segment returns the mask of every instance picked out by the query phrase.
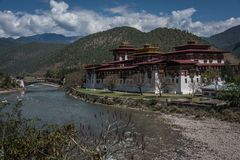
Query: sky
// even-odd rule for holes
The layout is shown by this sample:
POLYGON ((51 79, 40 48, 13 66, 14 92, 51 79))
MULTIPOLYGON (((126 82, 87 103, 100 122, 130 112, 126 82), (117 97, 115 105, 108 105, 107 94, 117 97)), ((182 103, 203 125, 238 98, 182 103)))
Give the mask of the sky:
POLYGON ((240 5, 240 0, 0 0, 0 37, 11 37, 16 38, 22 36, 27 36, 45 33, 53 33, 62 34, 66 36, 83 36, 121 26, 128 26, 133 27, 142 31, 147 32, 159 27, 176 28, 181 30, 185 30, 199 36, 207 37, 221 32, 232 27, 240 24, 240 13, 239 9, 240 5))

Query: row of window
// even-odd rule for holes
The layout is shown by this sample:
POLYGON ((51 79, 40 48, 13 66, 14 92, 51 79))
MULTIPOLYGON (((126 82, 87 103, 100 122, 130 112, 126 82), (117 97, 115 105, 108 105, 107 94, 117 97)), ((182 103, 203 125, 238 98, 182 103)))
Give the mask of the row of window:
MULTIPOLYGON (((133 83, 133 80, 129 80, 121 79, 119 80, 119 84, 132 84, 137 83, 135 82, 133 83)), ((170 83, 177 83, 178 84, 179 83, 179 79, 177 77, 176 79, 172 78, 173 79, 168 79, 167 82, 170 83)), ((103 83, 103 81, 98 79, 97 78, 96 83, 103 83)), ((188 78, 185 78, 185 82, 187 85, 188 81, 188 78)), ((199 82, 199 78, 196 78, 196 82, 198 83, 199 82)), ((194 81, 192 77, 191 79, 191 83, 195 82, 194 81)), ((152 83, 150 79, 149 79, 148 83, 152 84, 150 83, 152 83)), ((138 84, 140 82, 138 79, 138 84)), ((144 79, 141 81, 144 82, 144 79)), ((93 83, 93 79, 91 82, 93 83)))
MULTIPOLYGON (((222 63, 222 60, 217 60, 217 63, 222 63)), ((213 63, 213 59, 212 61, 210 58, 209 63, 213 63)), ((206 63, 209 61, 207 60, 202 61, 205 63, 206 63)))
MULTIPOLYGON (((185 83, 188 83, 188 79, 186 77, 185 79, 185 83)), ((198 83, 199 82, 199 78, 196 78, 196 82, 198 83)), ((195 82, 194 81, 192 77, 191 79, 191 83, 195 82)))
POLYGON ((222 69, 222 66, 205 66, 203 67, 198 67, 199 70, 204 70, 209 68, 213 69, 218 70, 222 69))
MULTIPOLYGON (((118 82, 116 83, 123 84, 130 84, 131 85, 137 83, 141 83, 140 79, 139 81, 138 79, 136 83, 134 80, 132 80, 121 79, 116 81, 118 82)), ((100 83, 104 83, 104 80, 98 79, 97 78, 96 83, 99 84, 100 83)), ((148 81, 149 84, 152 84, 152 82, 150 78, 148 81)), ((91 80, 91 84, 92 83, 95 81, 91 80)), ((144 83, 144 80, 142 80, 142 83, 144 83)))
MULTIPOLYGON (((172 78, 173 79, 168 79, 167 82, 170 83, 177 83, 178 84, 179 83, 179 79, 177 77, 176 79, 172 78)), ((188 83, 188 78, 185 78, 185 83, 188 83)), ((196 78, 196 82, 198 83, 199 82, 199 78, 196 78)), ((191 79, 191 83, 195 82, 194 81, 192 77, 191 79)))

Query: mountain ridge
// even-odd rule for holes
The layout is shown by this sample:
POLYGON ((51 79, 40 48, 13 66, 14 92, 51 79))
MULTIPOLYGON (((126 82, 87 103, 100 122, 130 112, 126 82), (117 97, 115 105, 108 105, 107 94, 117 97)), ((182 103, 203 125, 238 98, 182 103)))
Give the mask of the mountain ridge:
POLYGON ((240 56, 240 50, 239 46, 240 40, 240 25, 237 25, 225 31, 212 36, 207 38, 205 38, 208 42, 222 49, 227 51, 232 52, 237 56, 240 56))
POLYGON ((62 49, 65 45, 65 44, 54 43, 50 43, 30 42, 32 43, 28 43, 13 47, 14 48, 10 48, 5 52, 0 52, 0 71, 5 72, 3 73, 19 74, 35 72, 45 65, 45 64, 48 60, 48 58, 52 56, 52 54, 58 50, 62 49))
MULTIPOLYGON (((40 51, 34 51, 30 54, 28 50, 22 50, 27 53, 27 58, 20 62, 16 58, 13 64, 8 62, 13 58, 6 59, 0 63, 0 71, 7 71, 16 74, 22 72, 33 73, 41 71, 42 74, 48 69, 52 69, 71 68, 78 67, 85 64, 98 63, 103 63, 101 62, 112 60, 112 54, 109 50, 116 48, 124 41, 128 41, 137 48, 141 48, 145 43, 149 43, 155 46, 160 48, 160 51, 164 52, 171 51, 174 46, 186 44, 188 40, 193 40, 199 43, 208 44, 208 42, 199 37, 188 32, 176 29, 160 28, 155 29, 149 32, 143 32, 136 29, 132 27, 118 27, 108 30, 96 33, 83 37, 72 43, 64 46, 56 46, 50 49, 44 50, 40 47, 40 51), (29 62, 22 67, 17 68, 17 66, 25 61, 29 62), (35 56, 41 58, 33 58, 35 56), (42 62, 40 64, 38 59, 42 62)), ((17 50, 11 50, 12 57, 23 54, 17 50)), ((44 45, 39 45, 42 46, 44 49, 44 45)), ((31 48, 31 45, 27 46, 31 48)), ((0 54, 1 57, 1 51, 0 54)))
POLYGON ((190 33, 176 29, 160 28, 155 29, 149 32, 142 32, 134 28, 125 26, 123 27, 117 27, 106 31, 100 32, 81 38, 77 41, 65 47, 61 52, 58 57, 58 61, 64 61, 64 65, 75 65, 79 63, 75 61, 79 61, 91 63, 95 62, 96 63, 100 63, 106 60, 111 60, 112 56, 109 50, 117 47, 124 41, 128 41, 136 47, 142 47, 146 43, 150 43, 160 48, 161 51, 170 51, 174 46, 178 45, 183 44, 190 40, 195 40, 201 43, 208 43, 200 38, 190 33), (64 58, 68 56, 68 60, 64 58))
POLYGON ((80 36, 74 36, 68 37, 60 34, 52 33, 45 33, 43 34, 39 34, 31 36, 29 36, 23 37, 25 36, 16 39, 16 41, 24 43, 37 42, 41 42, 41 43, 45 42, 50 43, 68 43, 66 44, 72 43, 80 38, 80 36))

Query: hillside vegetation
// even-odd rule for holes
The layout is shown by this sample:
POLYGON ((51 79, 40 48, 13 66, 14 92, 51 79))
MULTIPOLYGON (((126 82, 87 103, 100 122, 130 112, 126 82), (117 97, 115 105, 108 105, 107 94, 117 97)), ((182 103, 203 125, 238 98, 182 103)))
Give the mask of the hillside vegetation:
POLYGON ((232 52, 235 54, 235 55, 240 56, 240 25, 233 27, 223 32, 212 36, 206 39, 208 41, 212 44, 227 51, 232 52))
POLYGON ((160 51, 170 51, 174 46, 183 44, 190 40, 194 40, 203 43, 208 43, 200 38, 188 32, 182 31, 175 29, 159 28, 147 33, 138 30, 134 28, 128 27, 119 27, 106 31, 97 33, 84 37, 73 43, 69 45, 59 52, 57 57, 56 62, 60 62, 64 64, 64 66, 73 66, 82 64, 97 63, 112 59, 112 54, 109 50, 117 47, 124 41, 128 41, 136 47, 142 47, 146 43, 150 43, 156 46, 160 47, 160 51))
POLYGON ((4 72, 15 73, 23 73, 21 72, 33 73, 42 70, 42 73, 51 67, 51 69, 56 68, 72 68, 77 67, 83 64, 98 63, 112 59, 112 54, 109 50, 117 47, 124 41, 128 41, 136 47, 142 47, 146 43, 150 43, 161 48, 159 49, 164 52, 172 50, 172 47, 183 44, 190 40, 194 40, 200 43, 207 43, 207 42, 196 36, 188 32, 182 31, 176 29, 158 28, 148 33, 142 32, 134 28, 128 27, 118 27, 106 31, 100 32, 81 38, 77 41, 73 43, 66 46, 62 44, 44 43, 35 43, 23 44, 14 48, 12 48, 3 54, 0 52, 1 59, 0 62, 0 71, 4 72))
POLYGON ((38 42, 57 43, 64 43, 68 44, 73 42, 79 39, 81 37, 77 36, 67 37, 63 35, 52 33, 44 33, 46 34, 41 34, 25 37, 21 37, 17 39, 16 40, 16 41, 24 43, 38 42))
POLYGON ((18 42, 11 38, 0 38, 0 57, 1 59, 1 54, 2 54, 10 48, 15 47, 20 45, 22 44, 18 42))
POLYGON ((26 44, 23 44, 8 48, 4 51, 0 51, 0 57, 1 55, 0 62, 0 71, 2 72, 16 74, 30 73, 34 72, 38 70, 46 65, 49 65, 49 59, 51 59, 52 54, 53 54, 61 49, 65 46, 64 44, 46 43, 30 43, 26 44))

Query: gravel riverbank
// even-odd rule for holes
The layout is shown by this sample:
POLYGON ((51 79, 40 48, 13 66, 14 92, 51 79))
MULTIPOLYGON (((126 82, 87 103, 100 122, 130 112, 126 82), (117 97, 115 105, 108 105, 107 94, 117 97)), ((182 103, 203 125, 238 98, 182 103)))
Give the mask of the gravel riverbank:
MULTIPOLYGON (((153 112, 149 110, 143 112, 146 114, 139 116, 140 117, 148 116, 149 121, 137 120, 143 123, 148 123, 145 125, 144 131, 146 134, 146 155, 145 159, 173 159, 190 160, 194 159, 205 160, 215 160, 224 159, 238 160, 240 156, 240 123, 232 123, 211 118, 204 118, 204 114, 213 116, 211 111, 191 108, 180 108, 161 104, 160 107, 160 111, 153 112), (168 114, 162 114, 161 112, 164 108, 169 110, 168 114), (183 114, 175 114, 177 111, 183 114), (196 116, 196 114, 202 114, 202 116, 196 116), (190 116, 184 115, 188 112, 190 116), (197 120, 196 117, 202 118, 197 120)), ((103 103, 106 99, 105 97, 91 96, 87 95, 79 96, 80 95, 74 97, 85 101, 103 104, 109 104, 107 103, 103 103)), ((137 106, 137 104, 126 101, 122 101, 120 106, 137 106)), ((159 106, 152 102, 150 103, 146 103, 146 106, 159 106)), ((221 112, 216 112, 220 115, 227 116, 221 112)), ((111 104, 115 104, 114 101, 106 101, 111 104)), ((140 105, 145 104, 141 101, 140 105)), ((142 108, 137 107, 135 110, 142 108)), ((142 130, 138 131, 142 133, 142 130)))
POLYGON ((165 119, 167 124, 169 124, 173 130, 180 130, 183 137, 193 142, 192 144, 187 146, 186 151, 189 155, 189 159, 201 159, 208 160, 223 159, 236 160, 240 159, 240 124, 236 123, 231 123, 214 119, 210 119, 198 120, 189 117, 185 117, 181 115, 163 115, 160 117, 165 119))

